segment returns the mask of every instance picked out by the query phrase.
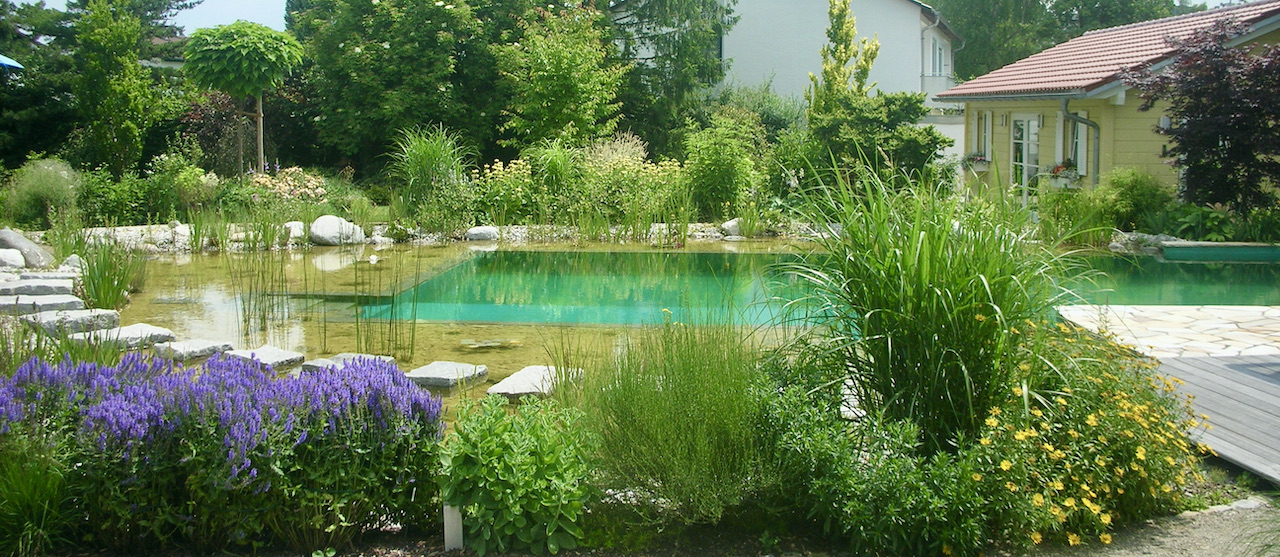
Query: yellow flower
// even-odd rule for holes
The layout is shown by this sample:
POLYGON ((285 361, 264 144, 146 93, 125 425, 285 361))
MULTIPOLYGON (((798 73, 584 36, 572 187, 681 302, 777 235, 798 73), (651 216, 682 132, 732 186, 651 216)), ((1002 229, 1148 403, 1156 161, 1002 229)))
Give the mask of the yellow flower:
POLYGON ((1059 405, 1064 407, 1067 406, 1067 401, 1063 398, 1058 396, 1055 400, 1059 405))
POLYGON ((1012 463, 1008 460, 1003 460, 1000 464, 1001 469, 1007 471, 1011 469, 1012 467, 1012 463))
POLYGON ((1112 536, 1108 533, 1104 533, 1099 536, 1100 541, 1104 544, 1108 545, 1112 543, 1112 536))
POLYGON ((1136 450, 1136 457, 1140 460, 1146 460, 1146 451, 1145 447, 1139 446, 1136 450))
POLYGON ((1043 417, 1043 413, 1041 410, 1037 409, 1033 409, 1030 413, 1036 417, 1043 417))
POLYGON ((992 441, 988 438, 984 437, 979 440, 979 441, 981 445, 987 446, 991 445, 992 441))
POLYGON ((1080 545, 1081 539, 1079 535, 1075 533, 1068 533, 1068 541, 1071 546, 1075 546, 1080 545))
POLYGON ((1076 430, 1072 429, 1071 429, 1067 431, 1068 435, 1072 437, 1072 439, 1077 439, 1079 438, 1079 434, 1076 430))
POLYGON ((983 475, 979 473, 973 473, 971 477, 973 481, 977 482, 982 481, 983 477, 983 475))
POLYGON ((1064 489, 1064 487, 1063 483, 1059 480, 1054 480, 1052 488, 1056 491, 1060 491, 1064 489))
POLYGON ((1020 386, 1016 386, 1012 388, 1012 391, 1015 396, 1022 396, 1024 391, 1023 390, 1020 386))
POLYGON ((1018 365, 1018 368, 1022 371, 1030 371, 1031 368, 1029 364, 1025 362, 1023 362, 1018 365))
POLYGON ((1075 499, 1071 497, 1068 497, 1067 499, 1063 501, 1063 506, 1068 507, 1066 508, 1071 508, 1075 506, 1075 499))
POLYGON ((1040 544, 1043 538, 1040 532, 1033 532, 1030 537, 1034 544, 1040 544))
POLYGON ((1048 443, 1044 443, 1046 444, 1042 444, 1041 448, 1047 452, 1053 452, 1055 449, 1053 445, 1048 443))
POLYGON ((995 427, 999 425, 999 421, 995 418, 994 417, 990 417, 985 420, 986 425, 990 427, 995 427))
POLYGON ((998 407, 993 407, 989 410, 989 414, 993 416, 997 416, 1001 414, 1002 412, 1000 408, 998 407))
POLYGON ((1036 493, 1033 497, 1033 504, 1037 507, 1043 506, 1044 502, 1044 498, 1042 494, 1036 493))
POLYGON ((1097 416, 1094 414, 1089 414, 1086 419, 1086 423, 1091 426, 1097 426, 1098 424, 1097 416))
POLYGON ((1105 525, 1110 525, 1112 521, 1112 516, 1108 513, 1104 513, 1099 516, 1101 522, 1105 525))
POLYGON ((987 318, 985 315, 980 314, 976 314, 975 317, 974 317, 976 321, 981 322, 985 322, 987 318))
POLYGON ((1014 492, 1018 491, 1018 486, 1012 482, 1006 482, 1006 487, 1009 491, 1014 492))

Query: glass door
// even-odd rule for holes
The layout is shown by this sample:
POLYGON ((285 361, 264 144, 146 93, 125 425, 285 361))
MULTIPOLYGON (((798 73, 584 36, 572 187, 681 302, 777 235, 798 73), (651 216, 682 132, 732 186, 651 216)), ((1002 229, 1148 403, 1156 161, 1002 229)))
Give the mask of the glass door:
POLYGON ((1025 186, 1032 185, 1035 178, 1039 171, 1039 139, 1040 117, 1035 114, 1014 114, 1011 123, 1012 149, 1011 150, 1012 158, 1011 176, 1014 184, 1025 186))

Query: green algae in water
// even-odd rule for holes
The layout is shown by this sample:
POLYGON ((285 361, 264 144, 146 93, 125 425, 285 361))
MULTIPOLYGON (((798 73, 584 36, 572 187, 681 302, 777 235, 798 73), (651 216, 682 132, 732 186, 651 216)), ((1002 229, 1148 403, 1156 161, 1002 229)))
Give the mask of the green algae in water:
POLYGON ((771 324, 780 312, 784 295, 794 293, 795 287, 772 266, 792 256, 770 254, 638 252, 585 252, 499 251, 481 253, 387 300, 361 306, 361 316, 373 319, 501 323, 634 325, 659 323, 670 320, 757 326, 771 324))
POLYGON ((1280 305, 1280 264, 1210 263, 1183 263, 1163 262, 1151 257, 1133 258, 1099 257, 1089 259, 1089 265, 1107 275, 1097 280, 1097 287, 1090 291, 1082 289, 1085 299, 1091 303, 1122 305, 1246 305, 1263 306, 1280 305))

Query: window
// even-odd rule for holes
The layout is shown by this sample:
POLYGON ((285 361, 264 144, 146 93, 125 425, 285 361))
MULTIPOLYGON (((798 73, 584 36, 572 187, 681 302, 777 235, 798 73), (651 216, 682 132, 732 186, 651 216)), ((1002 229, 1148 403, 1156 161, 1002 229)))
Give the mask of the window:
POLYGON ((932 62, 931 75, 937 76, 946 75, 945 68, 945 57, 944 44, 935 37, 932 40, 932 62))
POLYGON ((1011 176, 1014 184, 1021 185, 1030 185, 1039 172, 1039 138, 1040 116, 1035 114, 1014 114, 1011 120, 1011 176))
POLYGON ((980 155, 990 161, 991 155, 992 115, 991 111, 975 111, 975 117, 974 134, 972 147, 973 149, 973 154, 980 155))
MULTIPOLYGON (((1066 126, 1065 156, 1074 162, 1078 175, 1083 176, 1087 175, 1089 155, 1088 142, 1090 128, 1086 125, 1081 123, 1068 121, 1069 126, 1066 126)), ((1077 111, 1072 113, 1079 117, 1088 119, 1087 111, 1077 111)))

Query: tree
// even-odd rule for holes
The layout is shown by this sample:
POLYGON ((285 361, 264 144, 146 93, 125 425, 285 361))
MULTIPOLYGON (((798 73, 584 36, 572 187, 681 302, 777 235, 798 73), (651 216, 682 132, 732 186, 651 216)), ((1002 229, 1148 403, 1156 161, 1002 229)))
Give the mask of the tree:
POLYGON ((262 94, 268 89, 280 86, 289 72, 301 62, 302 48, 293 37, 258 24, 241 20, 232 24, 197 30, 187 44, 185 72, 198 86, 219 90, 237 98, 251 97, 256 99, 254 117, 257 130, 257 170, 266 169, 263 148, 264 123, 262 94))
POLYGON ((1251 45, 1246 48, 1229 46, 1229 41, 1247 31, 1247 27, 1237 23, 1219 23, 1184 40, 1169 40, 1176 49, 1170 64, 1156 73, 1146 66, 1126 72, 1123 77, 1127 84, 1141 90, 1144 101, 1140 110, 1150 110, 1160 101, 1168 101, 1172 126, 1156 128, 1157 133, 1169 136, 1174 146, 1166 153, 1183 172, 1180 194, 1185 201, 1199 204, 1226 203, 1240 212, 1275 201, 1264 186, 1280 184, 1280 105, 1274 101, 1280 97, 1280 45, 1251 45))
POLYGON ((310 7, 292 14, 295 32, 302 36, 305 52, 313 62, 305 74, 313 89, 321 120, 316 122, 319 140, 349 158, 357 170, 375 170, 375 163, 391 148, 396 131, 427 123, 441 123, 451 129, 463 129, 474 115, 456 89, 454 79, 463 44, 476 32, 476 23, 470 8, 463 0, 444 2, 419 2, 411 0, 311 0, 310 7))
POLYGON ((848 165, 868 164, 878 170, 919 171, 936 159, 940 150, 952 142, 931 126, 918 126, 917 122, 927 113, 923 94, 877 92, 873 97, 870 93, 874 85, 866 83, 879 49, 879 41, 865 38, 855 44, 856 22, 845 0, 829 0, 828 44, 822 48, 822 77, 811 75, 811 87, 805 94, 810 106, 807 114, 812 138, 829 151, 837 163, 848 165))
POLYGON ((512 94, 509 105, 504 112, 506 120, 502 128, 516 136, 512 143, 527 145, 543 140, 562 139, 578 146, 596 138, 612 134, 617 125, 619 104, 615 99, 627 68, 621 64, 608 62, 609 49, 598 26, 602 18, 600 12, 590 8, 578 8, 556 13, 538 9, 533 20, 523 24, 523 40, 499 48, 497 52, 499 69, 512 94))
POLYGON ((1077 36, 1091 30, 1113 27, 1141 21, 1158 19, 1205 9, 1205 4, 1192 4, 1185 0, 1056 0, 1051 3, 1050 11, 1058 22, 1063 34, 1063 40, 1077 36))
POLYGON ((644 138, 656 152, 668 152, 679 145, 669 145, 669 131, 684 126, 683 112, 696 98, 697 91, 722 81, 726 66, 719 54, 719 42, 737 21, 732 9, 737 0, 594 0, 594 6, 611 15, 612 40, 621 46, 620 53, 622 60, 634 66, 622 95, 623 110, 631 128, 644 138))
MULTIPOLYGON (((204 0, 115 0, 113 6, 117 9, 128 13, 140 22, 143 35, 148 38, 153 37, 174 37, 180 34, 181 29, 169 23, 170 19, 180 11, 192 8, 200 4, 204 0)), ((87 13, 92 0, 68 0, 67 5, 67 10, 74 18, 78 18, 87 13)))
POLYGON ((137 163, 142 153, 142 138, 153 119, 151 108, 154 96, 148 79, 138 61, 138 49, 141 38, 141 25, 138 19, 122 8, 105 0, 90 0, 87 13, 75 24, 80 46, 77 51, 80 77, 73 89, 87 126, 80 138, 83 161, 95 166, 102 166, 118 177, 137 163))
POLYGON ((25 4, 16 6, 7 0, 0 0, 0 51, 22 63, 26 69, 19 72, 0 72, 0 166, 14 168, 22 164, 31 152, 56 152, 61 149, 71 131, 78 125, 80 118, 72 93, 77 76, 76 61, 66 50, 70 35, 69 19, 65 13, 39 5, 25 4))

